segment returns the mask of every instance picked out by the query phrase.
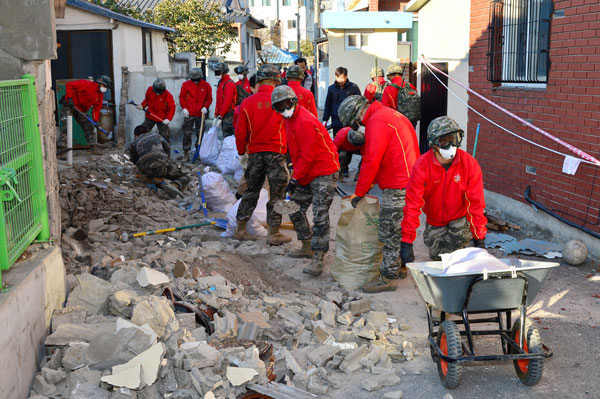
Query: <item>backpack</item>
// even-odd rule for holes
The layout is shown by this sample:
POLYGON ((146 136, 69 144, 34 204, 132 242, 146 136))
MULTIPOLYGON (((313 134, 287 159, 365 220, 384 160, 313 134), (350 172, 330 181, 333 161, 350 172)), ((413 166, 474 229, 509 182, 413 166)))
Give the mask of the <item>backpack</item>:
POLYGON ((382 101, 383 93, 385 89, 389 84, 387 81, 380 85, 376 85, 376 89, 374 97, 374 100, 381 102, 382 101))
POLYGON ((421 119, 421 100, 416 90, 413 90, 410 85, 405 82, 403 87, 393 83, 390 85, 398 89, 397 106, 397 111, 404 115, 406 117, 413 123, 415 123, 421 119))
POLYGON ((241 104, 243 100, 251 95, 251 94, 246 91, 243 87, 242 85, 236 85, 237 94, 237 98, 235 104, 237 105, 236 106, 241 104))

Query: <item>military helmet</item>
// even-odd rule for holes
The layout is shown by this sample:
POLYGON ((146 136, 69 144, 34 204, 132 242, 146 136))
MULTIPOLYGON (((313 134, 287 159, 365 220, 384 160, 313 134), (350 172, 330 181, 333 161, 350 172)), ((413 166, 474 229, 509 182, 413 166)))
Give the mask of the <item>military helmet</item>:
POLYGON ((292 104, 297 103, 297 97, 293 89, 286 85, 282 85, 275 88, 272 93, 271 98, 271 103, 273 108, 275 104, 287 100, 291 100, 292 104))
POLYGON ((344 126, 349 126, 356 122, 358 117, 360 113, 364 108, 368 106, 368 101, 365 96, 357 95, 351 95, 344 100, 340 105, 338 111, 338 115, 340 120, 344 126))
POLYGON ((303 79, 304 77, 304 72, 300 66, 296 65, 292 65, 287 69, 286 76, 289 79, 303 79))
POLYGON ((96 80, 97 83, 105 86, 108 88, 112 89, 113 87, 113 83, 111 79, 106 75, 100 75, 96 80))
POLYGON ((428 141, 430 146, 439 145, 438 142, 439 138, 446 135, 454 133, 458 133, 458 139, 457 146, 460 146, 464 133, 456 121, 451 118, 447 116, 440 116, 432 121, 429 125, 427 131, 427 135, 428 141))
POLYGON ((166 84, 164 80, 160 78, 157 78, 153 83, 153 85, 152 86, 154 91, 159 94, 163 93, 166 89, 166 84))
POLYGON ((370 71, 370 77, 373 78, 378 77, 382 77, 384 76, 384 72, 383 68, 379 67, 373 67, 370 71))
POLYGON ((234 72, 237 74, 243 74, 247 75, 249 71, 247 67, 242 65, 239 65, 234 68, 234 72))
POLYGON ((193 68, 190 70, 189 77, 192 81, 198 81, 204 78, 204 74, 201 68, 193 68))
POLYGON ((388 75, 397 74, 402 75, 403 73, 403 67, 399 65, 395 64, 388 66, 387 76, 388 75))
POLYGON ((224 75, 229 73, 229 67, 226 63, 222 62, 218 62, 215 68, 215 69, 214 68, 216 75, 218 71, 219 76, 220 75, 224 75))
POLYGON ((350 144, 359 147, 364 145, 365 143, 365 134, 363 131, 351 129, 348 133, 347 135, 347 139, 350 144))
POLYGON ((279 68, 271 64, 264 64, 259 67, 256 76, 257 83, 266 80, 273 80, 280 83, 280 73, 279 68))

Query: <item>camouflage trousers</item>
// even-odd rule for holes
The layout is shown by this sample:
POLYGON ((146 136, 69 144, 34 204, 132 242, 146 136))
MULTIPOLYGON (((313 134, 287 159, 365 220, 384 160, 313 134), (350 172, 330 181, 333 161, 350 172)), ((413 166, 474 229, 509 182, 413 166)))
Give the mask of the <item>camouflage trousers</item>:
POLYGON ((307 240, 312 238, 311 242, 311 246, 314 251, 320 251, 327 252, 329 249, 329 237, 330 227, 329 210, 336 191, 338 176, 338 171, 330 175, 320 176, 304 186, 297 186, 290 200, 292 200, 300 205, 300 211, 289 215, 290 219, 293 223, 296 231, 298 240, 307 240), (312 203, 313 209, 313 225, 312 232, 305 213, 312 203))
POLYGON ((403 209, 405 205, 405 189, 384 189, 380 205, 378 238, 383 244, 382 255, 382 261, 380 265, 380 272, 384 277, 393 279, 399 277, 400 268, 402 264, 400 258, 401 236, 401 224, 403 216, 403 209))
POLYGON ((192 144, 192 136, 199 137, 196 145, 201 142, 204 132, 206 125, 206 120, 205 125, 200 133, 202 116, 190 116, 185 118, 182 127, 183 132, 182 145, 182 149, 185 151, 190 151, 192 144))
POLYGON ((84 133, 85 138, 88 145, 92 145, 97 144, 97 139, 94 126, 90 121, 79 112, 70 106, 61 106, 61 112, 62 126, 60 131, 60 135, 58 144, 63 147, 66 147, 67 135, 67 128, 66 117, 69 115, 73 116, 73 119, 79 124, 82 129, 84 133))
POLYGON ((233 135, 234 135, 233 116, 233 110, 229 111, 231 112, 226 113, 224 117, 223 118, 221 127, 223 132, 223 138, 233 135))
POLYGON ((169 137, 170 133, 170 130, 168 126, 163 124, 162 122, 158 122, 145 118, 144 122, 141 124, 149 131, 151 131, 156 124, 159 133, 166 141, 170 143, 169 137))
POLYGON ((266 178, 268 179, 270 195, 267 205, 267 225, 277 227, 281 226, 282 215, 274 211, 274 206, 276 202, 283 199, 285 194, 285 189, 288 179, 288 173, 285 164, 285 154, 270 152, 257 152, 249 155, 248 165, 244 175, 247 184, 247 188, 244 192, 238 210, 236 218, 239 221, 249 221, 256 207, 262 187, 266 178))
POLYGON ((151 156, 147 159, 143 159, 136 165, 142 174, 147 177, 156 178, 164 178, 181 183, 183 185, 189 184, 189 177, 182 171, 180 167, 169 160, 162 158, 153 159, 151 156))
POLYGON ((452 221, 447 226, 434 226, 427 224, 423 236, 424 242, 429 250, 429 255, 432 260, 437 261, 441 260, 440 254, 450 253, 456 250, 464 248, 468 246, 472 238, 472 234, 466 216, 452 221))

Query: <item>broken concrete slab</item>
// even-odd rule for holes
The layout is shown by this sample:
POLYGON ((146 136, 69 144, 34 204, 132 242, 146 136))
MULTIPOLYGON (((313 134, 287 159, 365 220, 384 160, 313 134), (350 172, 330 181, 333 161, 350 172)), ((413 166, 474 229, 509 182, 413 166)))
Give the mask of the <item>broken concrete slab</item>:
POLYGON ((259 332, 259 328, 257 327, 255 323, 251 322, 249 323, 243 323, 238 329, 237 339, 240 340, 248 340, 252 341, 256 340, 257 337, 259 332))
POLYGON ((369 323, 376 329, 378 329, 385 326, 387 327, 388 323, 388 317, 386 312, 370 311, 365 315, 365 319, 367 323, 369 323))
POLYGON ((62 366, 69 370, 74 370, 82 367, 86 365, 86 354, 89 344, 84 342, 71 342, 65 351, 62 360, 62 366))
POLYGON ((115 329, 115 322, 103 322, 101 323, 90 323, 64 324, 60 325, 55 332, 48 336, 45 341, 45 345, 52 345, 61 346, 70 344, 72 342, 88 342, 98 334, 110 332, 111 334, 115 329))
POLYGON ((318 367, 321 367, 335 355, 340 351, 340 348, 335 346, 329 345, 322 345, 317 348, 309 352, 307 358, 314 364, 318 367))
POLYGON ((221 353, 217 349, 204 342, 191 342, 182 344, 180 348, 183 355, 183 368, 186 370, 190 370, 194 368, 202 369, 208 367, 214 367, 220 365, 221 353))
POLYGON ((344 358, 343 362, 339 366, 340 370, 348 374, 349 374, 362 368, 362 365, 359 364, 360 359, 366 355, 368 351, 368 346, 363 344, 358 348, 354 350, 344 358))
POLYGON ((291 352, 289 352, 285 347, 284 349, 284 356, 286 367, 295 374, 300 374, 304 372, 305 371, 303 368, 298 362, 291 352))
POLYGON ((93 219, 88 222, 88 231, 90 232, 94 232, 100 230, 98 229, 104 225, 104 220, 100 218, 98 219, 93 219))
POLYGON ((248 323, 254 323, 260 328, 272 328, 269 324, 265 319, 262 313, 258 311, 251 311, 247 312, 244 312, 237 315, 243 322, 248 323))
POLYGON ((115 386, 133 389, 137 389, 141 387, 142 382, 147 386, 151 386, 156 381, 161 360, 165 352, 165 345, 159 341, 147 350, 133 358, 128 362, 122 365, 117 365, 112 368, 112 374, 101 378, 102 381, 115 386))
POLYGON ((60 309, 56 309, 53 313, 52 320, 52 332, 55 332, 61 324, 71 324, 84 323, 86 318, 87 310, 84 306, 71 306, 60 309))
POLYGON ((66 375, 65 371, 60 370, 56 370, 49 368, 45 367, 41 370, 44 380, 50 384, 56 385, 56 384, 65 379, 66 375))
POLYGON ((176 317, 179 323, 180 327, 180 328, 184 328, 191 332, 197 328, 196 317, 197 316, 193 313, 176 313, 176 317))
POLYGON ((350 326, 353 322, 354 321, 354 317, 352 313, 349 311, 339 315, 337 318, 337 322, 341 324, 346 326, 350 326))
POLYGON ((326 326, 334 328, 336 325, 336 318, 337 306, 331 302, 327 301, 323 301, 320 307, 321 311, 321 319, 326 326))
POLYGON ((403 392, 401 391, 392 391, 384 394, 383 398, 386 399, 402 399, 403 397, 403 392))
POLYGON ((189 267, 186 262, 180 259, 178 259, 175 263, 173 271, 175 278, 179 278, 183 277, 187 274, 189 267))
POLYGON ((401 380, 394 374, 389 374, 385 375, 378 375, 372 376, 366 379, 361 383, 361 387, 367 391, 372 392, 380 389, 384 387, 391 386, 398 384, 401 380))
POLYGON ((226 278, 219 274, 218 274, 211 276, 199 277, 196 279, 198 283, 198 287, 201 289, 206 289, 211 287, 215 287, 216 285, 225 284, 227 282, 226 278))
POLYGON ((153 286, 154 287, 165 284, 170 282, 169 277, 165 274, 157 270, 146 267, 142 267, 138 273, 136 279, 138 283, 141 287, 153 286))
POLYGON ((229 338, 235 338, 237 335, 237 317, 232 313, 228 311, 224 311, 222 317, 215 313, 213 322, 214 326, 214 334, 210 336, 215 338, 213 339, 221 340, 229 338))
POLYGON ((111 393, 109 391, 102 389, 97 384, 85 383, 69 386, 67 393, 63 396, 72 399, 108 399, 111 397, 111 393))
POLYGON ((365 313, 370 311, 371 309, 371 302, 370 298, 366 297, 361 299, 349 302, 349 311, 353 314, 355 315, 365 313))
POLYGON ((86 308, 88 312, 88 315, 94 315, 102 308, 103 308, 109 296, 114 290, 114 288, 112 284, 88 273, 84 273, 76 276, 77 280, 79 283, 69 295, 67 303, 67 306, 82 306, 86 308))
POLYGON ((341 292, 337 291, 331 291, 326 293, 326 299, 330 302, 336 302, 341 305, 343 300, 343 295, 341 292))
POLYGON ((115 291, 110 297, 109 302, 109 311, 113 314, 117 316, 131 317, 132 311, 131 306, 134 300, 138 295, 136 291, 129 289, 115 291))
POLYGON ((252 380, 256 376, 260 374, 252 368, 232 367, 227 367, 226 376, 227 378, 233 386, 239 386, 243 384, 252 380))
POLYGON ((167 298, 163 297, 149 296, 138 298, 140 301, 135 304, 133 309, 131 321, 140 326, 147 323, 160 338, 165 338, 179 329, 179 324, 170 303, 167 298))
POLYGON ((329 383, 324 379, 320 376, 315 374, 316 375, 311 375, 309 380, 308 387, 309 392, 319 395, 326 395, 329 387, 329 383))
POLYGON ((50 396, 56 393, 57 390, 55 385, 51 384, 48 383, 42 376, 43 375, 38 375, 34 378, 33 387, 33 388, 38 394, 46 396, 50 396))
POLYGON ((276 315, 281 318, 288 321, 294 325, 299 326, 297 325, 302 325, 304 320, 299 314, 290 309, 286 307, 282 307, 277 311, 276 315))

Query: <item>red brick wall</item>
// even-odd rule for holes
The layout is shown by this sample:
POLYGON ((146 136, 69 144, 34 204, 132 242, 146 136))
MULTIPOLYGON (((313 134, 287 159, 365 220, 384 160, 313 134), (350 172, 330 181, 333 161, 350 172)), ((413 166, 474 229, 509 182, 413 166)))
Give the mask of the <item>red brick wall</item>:
POLYGON ((369 0, 369 11, 403 11, 406 4, 410 0, 369 0))
MULTIPOLYGON (((535 125, 600 159, 600 3, 596 0, 554 0, 555 15, 551 20, 550 49, 550 67, 547 87, 543 89, 512 89, 497 87, 487 80, 488 25, 490 0, 471 0, 470 48, 469 61, 470 66, 469 81, 470 88, 535 125), (564 17, 555 16, 559 10, 564 11, 564 17)), ((582 163, 574 176, 562 173, 563 157, 522 141, 495 127, 469 110, 468 149, 472 152, 477 124, 481 124, 476 156, 484 171, 484 186, 490 190, 523 201, 526 186, 531 185, 533 198, 547 207, 572 214, 566 218, 580 224, 587 218, 587 227, 594 231, 600 231, 598 218, 600 205, 600 167, 582 163), (525 172, 526 165, 537 168, 536 176, 525 172)), ((476 97, 469 95, 469 105, 506 128, 546 147, 574 156, 570 151, 497 110, 476 97)))

